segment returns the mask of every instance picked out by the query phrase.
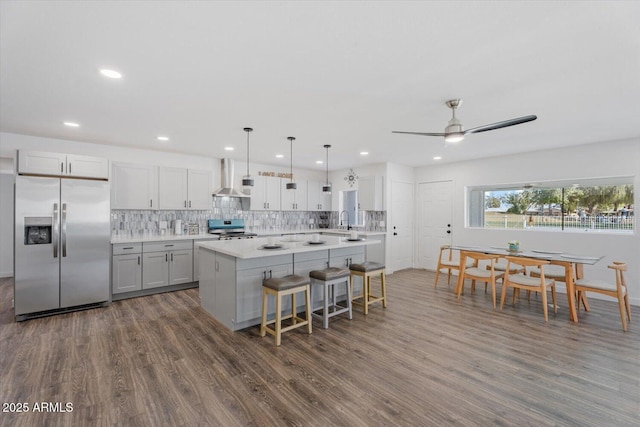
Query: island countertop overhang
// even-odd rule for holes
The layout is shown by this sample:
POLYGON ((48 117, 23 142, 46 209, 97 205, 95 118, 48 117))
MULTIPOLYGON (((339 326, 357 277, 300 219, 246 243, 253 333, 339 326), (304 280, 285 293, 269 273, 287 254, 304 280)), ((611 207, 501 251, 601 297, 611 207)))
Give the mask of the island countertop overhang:
POLYGON ((348 241, 345 237, 329 236, 321 236, 321 240, 326 243, 320 244, 311 244, 306 240, 276 239, 277 244, 282 244, 282 248, 274 249, 263 249, 262 247, 269 242, 269 238, 242 239, 221 241, 199 242, 195 242, 195 245, 201 249, 221 253, 241 259, 248 259, 299 253, 319 251, 320 250, 332 250, 357 246, 364 246, 376 244, 381 244, 379 240, 370 240, 366 239, 355 241, 348 241))

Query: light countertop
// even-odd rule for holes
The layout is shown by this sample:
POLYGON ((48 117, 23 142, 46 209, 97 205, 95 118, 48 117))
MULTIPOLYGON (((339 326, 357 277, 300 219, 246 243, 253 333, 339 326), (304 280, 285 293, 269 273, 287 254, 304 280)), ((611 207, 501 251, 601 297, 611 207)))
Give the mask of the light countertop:
MULTIPOLYGON (((217 236, 205 233, 200 233, 196 235, 190 235, 186 234, 178 235, 171 234, 161 235, 118 236, 112 236, 111 241, 112 244, 125 244, 130 243, 153 242, 180 240, 217 240, 217 236)), ((350 235, 352 231, 357 231, 358 235, 363 237, 385 235, 387 232, 361 231, 357 230, 331 229, 288 230, 276 230, 257 232, 258 236, 277 236, 288 237, 283 235, 306 235, 326 233, 343 234, 345 237, 350 235)))
POLYGON ((191 235, 186 234, 180 235, 169 234, 165 235, 144 235, 133 237, 116 236, 111 238, 111 243, 114 244, 149 242, 174 241, 179 240, 216 240, 219 238, 210 234, 200 233, 201 234, 191 235))
POLYGON ((265 249, 263 246, 270 242, 268 237, 249 239, 242 239, 221 241, 199 242, 195 243, 202 249, 217 252, 243 259, 258 258, 264 257, 325 250, 337 249, 375 244, 380 244, 379 240, 370 240, 364 239, 356 241, 348 241, 346 237, 332 236, 320 236, 321 244, 314 244, 310 243, 312 237, 297 238, 294 236, 283 236, 280 238, 275 238, 273 243, 282 245, 282 248, 272 249, 265 249))
POLYGON ((354 229, 353 230, 339 229, 325 229, 322 228, 318 229, 292 230, 281 229, 283 230, 273 230, 267 231, 257 232, 258 235, 263 236, 273 235, 292 234, 306 234, 327 233, 342 234, 346 236, 350 235, 351 231, 356 231, 358 235, 365 236, 386 235, 386 232, 380 231, 366 231, 354 229))

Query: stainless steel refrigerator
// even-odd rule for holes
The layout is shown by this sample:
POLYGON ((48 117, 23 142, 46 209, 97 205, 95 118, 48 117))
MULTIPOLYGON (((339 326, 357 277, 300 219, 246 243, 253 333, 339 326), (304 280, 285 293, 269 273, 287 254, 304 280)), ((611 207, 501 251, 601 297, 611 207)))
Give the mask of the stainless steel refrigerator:
POLYGON ((16 176, 15 188, 14 294, 16 319, 21 320, 75 308, 85 308, 109 301, 110 211, 110 196, 109 183, 105 181, 46 177, 16 176))

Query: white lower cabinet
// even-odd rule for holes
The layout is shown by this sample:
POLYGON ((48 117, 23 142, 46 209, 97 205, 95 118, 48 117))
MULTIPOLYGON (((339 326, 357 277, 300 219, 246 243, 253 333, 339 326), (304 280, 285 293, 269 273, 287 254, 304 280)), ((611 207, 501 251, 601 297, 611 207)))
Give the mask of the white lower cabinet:
POLYGON ((143 289, 147 289, 161 287, 169 285, 169 271, 168 252, 143 253, 143 289))
POLYGON ((386 260, 385 253, 385 245, 386 237, 383 233, 379 235, 373 235, 367 236, 367 240, 376 240, 380 241, 380 244, 368 245, 365 250, 365 260, 380 263, 384 265, 386 260))
POLYGON ((143 261, 142 276, 143 278, 142 289, 148 289, 179 284, 188 283, 193 281, 193 241, 144 242, 143 245, 143 261))
MULTIPOLYGON (((363 246, 358 246, 358 247, 334 249, 335 250, 330 250, 330 255, 329 262, 331 267, 348 268, 351 264, 358 263, 363 263, 365 260, 365 251, 363 246)), ((359 277, 355 277, 352 286, 355 294, 361 293, 362 288, 362 281, 359 277)))
MULTIPOLYGON (((323 270, 327 268, 329 260, 329 250, 324 250, 322 251, 306 252, 294 254, 294 274, 299 275, 304 277, 308 277, 310 272, 314 270, 323 270)), ((317 286, 311 288, 312 307, 317 307, 322 306, 320 302, 323 298, 323 291, 322 287, 317 286)), ((297 307, 304 311, 304 301, 300 297, 296 302, 297 307)), ((336 295, 341 295, 344 291, 344 285, 335 287, 338 292, 336 295)))
POLYGON ((114 294, 137 291, 142 289, 142 246, 139 242, 132 244, 114 244, 112 248, 112 293, 114 294))
MULTIPOLYGON (((202 269, 205 275, 200 281, 200 297, 202 307, 209 312, 225 326, 233 331, 260 324, 262 312, 262 283, 265 277, 282 277, 293 273, 292 255, 284 255, 253 259, 238 259, 228 255, 207 250, 201 250, 201 258, 205 263, 202 269)), ((272 315, 275 311, 275 303, 271 300, 268 306, 268 313, 272 315)), ((290 303, 286 302, 282 309, 290 307, 290 303)))

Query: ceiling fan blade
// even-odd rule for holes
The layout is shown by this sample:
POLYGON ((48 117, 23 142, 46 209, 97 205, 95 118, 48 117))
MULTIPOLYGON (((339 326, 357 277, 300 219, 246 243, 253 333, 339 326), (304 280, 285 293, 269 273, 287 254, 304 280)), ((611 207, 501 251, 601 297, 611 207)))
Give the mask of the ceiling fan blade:
POLYGON ((438 133, 418 132, 414 132, 396 131, 392 131, 392 133, 408 134, 424 136, 431 136, 442 137, 446 135, 443 133, 438 133))
POLYGON ((491 124, 481 126, 470 129, 464 131, 464 135, 469 134, 482 132, 499 129, 532 121, 537 119, 537 115, 529 115, 521 117, 503 121, 491 124))

